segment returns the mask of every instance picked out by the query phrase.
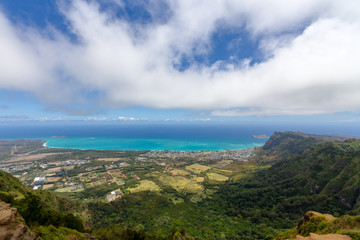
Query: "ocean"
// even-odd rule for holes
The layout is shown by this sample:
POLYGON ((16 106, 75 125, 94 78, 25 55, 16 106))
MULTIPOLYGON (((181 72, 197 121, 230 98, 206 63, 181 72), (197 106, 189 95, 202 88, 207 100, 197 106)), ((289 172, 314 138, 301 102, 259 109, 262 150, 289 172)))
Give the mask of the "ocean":
POLYGON ((130 124, 126 123, 112 124, 89 124, 74 123, 70 124, 0 124, 0 139, 6 140, 23 139, 41 139, 46 141, 46 147, 80 149, 109 150, 162 150, 185 151, 214 150, 237 150, 261 146, 265 143, 267 139, 262 139, 254 138, 253 135, 260 135, 264 134, 270 136, 275 131, 286 131, 284 130, 302 131, 310 133, 327 134, 333 133, 356 136, 360 135, 359 128, 355 133, 353 129, 341 128, 335 129, 321 128, 321 126, 292 126, 243 124, 216 124, 198 123, 184 124, 180 123, 164 124, 152 124, 146 123, 130 124))

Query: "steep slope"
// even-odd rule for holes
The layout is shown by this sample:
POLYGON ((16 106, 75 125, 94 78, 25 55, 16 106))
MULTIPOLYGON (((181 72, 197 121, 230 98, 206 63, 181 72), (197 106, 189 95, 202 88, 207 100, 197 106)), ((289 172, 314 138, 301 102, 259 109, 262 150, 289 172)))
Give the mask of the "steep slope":
POLYGON ((21 183, 21 181, 14 177, 12 175, 2 171, 0 171, 0 200, 2 200, 6 202, 11 202, 14 200, 19 200, 25 197, 26 194, 30 192, 30 189, 21 183))
POLYGON ((15 239, 32 240, 36 239, 36 235, 34 233, 30 231, 26 225, 24 220, 17 211, 17 209, 15 208, 10 207, 10 204, 7 204, 1 201, 0 202, 0 239, 15 239))
POLYGON ((308 195, 318 195, 318 197, 332 197, 344 204, 349 210, 358 208, 357 204, 359 200, 360 188, 360 141, 355 139, 342 142, 330 142, 324 143, 310 150, 299 156, 291 157, 278 162, 269 169, 262 177, 269 181, 270 183, 283 185, 283 182, 294 182, 293 187, 301 187, 301 193, 308 195))
POLYGON ((73 213, 81 211, 85 208, 85 205, 77 201, 73 201, 65 198, 60 197, 50 192, 41 190, 33 190, 24 185, 21 181, 10 174, 2 171, 0 171, 0 200, 9 203, 17 203, 26 202, 26 198, 32 195, 39 199, 44 206, 44 207, 52 209, 58 211, 69 213, 73 213))
POLYGON ((11 204, 11 206, 16 208, 25 220, 27 225, 30 226, 46 225, 44 226, 52 225, 58 227, 66 227, 80 231, 83 231, 83 224, 80 218, 76 217, 73 213, 81 211, 83 206, 79 203, 59 197, 52 193, 44 191, 34 191, 23 185, 18 179, 7 173, 0 171, 0 200, 11 204))
POLYGON ((309 210, 328 212, 337 216, 347 213, 358 214, 360 202, 359 188, 360 184, 360 140, 350 139, 343 142, 334 141, 321 143, 312 138, 286 132, 286 133, 276 133, 269 140, 264 151, 279 156, 272 159, 275 163, 271 167, 256 174, 250 178, 245 178, 235 182, 228 182, 221 187, 213 200, 217 206, 223 208, 227 215, 234 216, 241 215, 256 223, 264 223, 277 228, 288 228, 302 215, 309 210), (306 145, 301 146, 300 141, 306 145), (300 150, 295 149, 297 145, 300 150))

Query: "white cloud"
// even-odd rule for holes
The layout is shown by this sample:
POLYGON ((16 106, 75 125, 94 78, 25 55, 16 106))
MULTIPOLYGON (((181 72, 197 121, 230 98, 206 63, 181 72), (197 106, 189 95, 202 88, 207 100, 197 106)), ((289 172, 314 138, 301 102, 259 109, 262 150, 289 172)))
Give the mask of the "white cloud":
POLYGON ((94 117, 89 117, 84 121, 109 121, 109 119, 105 117, 100 118, 94 117))
POLYGON ((118 120, 125 121, 132 121, 139 120, 133 117, 126 117, 120 116, 119 115, 118 120))
MULTIPOLYGON (((319 114, 360 109, 360 71, 358 60, 360 53, 360 2, 353 0, 337 1, 313 0, 277 1, 245 0, 216 0, 212 1, 166 0, 172 14, 166 22, 156 22, 145 25, 135 25, 124 20, 115 19, 112 14, 100 11, 99 6, 92 1, 75 0, 69 5, 62 4, 62 10, 79 42, 74 43, 52 29, 45 32, 12 25, 0 12, 0 88, 18 89, 32 93, 42 101, 59 105, 69 103, 82 104, 95 99, 86 98, 86 92, 98 91, 98 105, 108 107, 143 106, 155 108, 176 108, 202 110, 212 110, 211 114, 216 116, 253 115, 319 114), (208 66, 193 61, 194 56, 209 54, 212 49, 211 36, 220 28, 245 28, 253 39, 260 41, 266 60, 250 67, 248 60, 221 62, 208 66), (190 67, 184 71, 179 71, 173 66, 185 56, 190 62, 190 67)), ((156 9, 149 9, 155 15, 156 9)), ((121 121, 127 117, 118 117, 121 121)))
POLYGON ((199 119, 194 119, 194 121, 198 121, 203 122, 211 121, 211 118, 197 118, 199 119))
POLYGON ((120 116, 116 119, 113 120, 128 121, 148 121, 148 119, 146 118, 142 118, 128 117, 120 116))

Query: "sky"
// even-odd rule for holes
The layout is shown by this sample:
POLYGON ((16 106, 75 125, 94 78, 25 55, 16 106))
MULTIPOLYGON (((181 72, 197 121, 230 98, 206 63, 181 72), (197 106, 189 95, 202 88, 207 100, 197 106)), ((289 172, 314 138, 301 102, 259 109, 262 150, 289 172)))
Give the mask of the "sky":
POLYGON ((99 121, 136 121, 245 122, 249 121, 264 122, 316 122, 359 123, 360 116, 360 2, 356 0, 272 0, 90 0, 0 0, 0 121, 66 121, 70 120, 99 121))

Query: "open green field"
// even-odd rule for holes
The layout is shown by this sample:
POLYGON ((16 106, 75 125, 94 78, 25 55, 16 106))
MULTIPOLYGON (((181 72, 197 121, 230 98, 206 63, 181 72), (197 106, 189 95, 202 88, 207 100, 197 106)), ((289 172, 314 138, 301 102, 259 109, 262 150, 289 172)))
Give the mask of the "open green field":
POLYGON ((54 191, 57 192, 80 192, 85 190, 82 188, 76 189, 75 190, 73 186, 69 186, 71 187, 59 188, 54 191))
POLYGON ((227 181, 229 178, 223 175, 217 173, 211 172, 206 174, 209 180, 217 181, 222 182, 227 181))
POLYGON ((139 182, 139 185, 133 188, 129 188, 127 189, 130 193, 134 193, 144 191, 150 191, 157 192, 161 190, 162 189, 153 182, 154 181, 147 180, 143 180, 139 182))
POLYGON ((199 174, 206 171, 211 168, 212 167, 210 167, 196 163, 195 164, 188 166, 184 167, 187 169, 185 170, 188 170, 194 173, 199 174))
POLYGON ((182 176, 171 176, 166 174, 162 174, 158 179, 162 182, 162 184, 172 187, 174 189, 179 192, 194 193, 198 193, 203 191, 204 189, 203 185, 199 184, 195 179, 182 176))
POLYGON ((168 171, 170 172, 170 173, 175 176, 186 176, 191 175, 188 171, 181 169, 173 169, 168 171))

